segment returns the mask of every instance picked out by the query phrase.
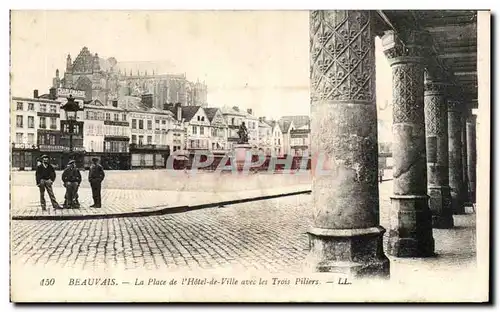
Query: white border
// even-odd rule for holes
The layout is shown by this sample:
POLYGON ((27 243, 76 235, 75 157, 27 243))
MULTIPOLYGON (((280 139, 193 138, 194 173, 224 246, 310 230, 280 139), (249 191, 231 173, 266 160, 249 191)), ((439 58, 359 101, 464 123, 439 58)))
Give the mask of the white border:
MULTIPOLYGON (((335 9, 469 9, 473 6, 477 9, 490 9, 494 11, 499 2, 495 1, 478 0, 463 2, 448 2, 432 0, 406 1, 334 1, 288 1, 281 3, 277 1, 262 0, 242 1, 197 1, 189 0, 177 1, 173 3, 170 0, 167 6, 159 1, 150 1, 146 0, 136 1, 124 0, 115 2, 107 1, 86 0, 85 2, 77 1, 30 1, 18 0, 10 2, 4 1, 0 2, 1 12, 2 30, 0 34, 6 48, 0 50, 2 63, 5 69, 0 76, 2 80, 0 97, 3 101, 4 113, 0 115, 3 120, 0 125, 3 128, 0 145, 5 151, 1 153, 2 183, 1 194, 4 205, 4 225, 1 232, 2 237, 0 241, 4 256, 3 258, 2 283, 3 304, 2 311, 14 309, 13 305, 8 302, 9 286, 9 259, 7 255, 9 251, 9 219, 8 215, 9 191, 9 182, 7 178, 9 174, 9 115, 8 111, 9 85, 7 72, 9 72, 9 35, 8 31, 9 25, 9 9, 143 9, 268 9, 325 9, 335 7, 335 9), (119 6, 110 3, 119 3, 119 6)), ((105 307, 91 307, 95 310, 99 311, 105 307)), ((498 81, 492 88, 499 90, 498 81)), ((499 212, 493 223, 498 224, 499 212)), ((61 309, 68 310, 73 307, 57 307, 61 309)), ((345 309, 346 307, 337 306, 333 309, 345 309)), ((378 306, 371 306, 368 308, 385 308, 378 306)), ((497 124, 493 130, 497 130, 500 126, 497 124)), ((495 187, 494 194, 500 191, 495 187)), ((305 310, 308 306, 301 306, 305 310)), ((136 310, 137 307, 128 307, 136 310)), ((426 306, 426 309, 435 308, 426 306)), ((442 307, 434 307, 438 310, 442 307)))

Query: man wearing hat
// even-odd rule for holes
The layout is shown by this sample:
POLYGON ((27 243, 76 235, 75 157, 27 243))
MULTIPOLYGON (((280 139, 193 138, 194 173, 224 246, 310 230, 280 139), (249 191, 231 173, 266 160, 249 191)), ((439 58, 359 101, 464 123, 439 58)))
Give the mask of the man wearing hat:
POLYGON ((54 181, 55 181, 56 175, 54 168, 49 162, 49 156, 45 155, 40 156, 41 162, 37 167, 36 172, 36 184, 39 188, 40 192, 40 201, 42 210, 46 210, 45 191, 46 189, 49 196, 51 202, 54 209, 58 209, 62 207, 58 204, 54 195, 52 186, 54 181))
POLYGON ((77 197, 78 188, 81 182, 81 175, 78 169, 75 165, 75 160, 69 160, 67 168, 63 171, 62 178, 66 190, 64 208, 78 208, 74 202, 77 197))
POLYGON ((102 166, 98 163, 99 159, 93 156, 92 160, 92 164, 89 170, 89 181, 91 186, 94 203, 91 207, 96 208, 101 208, 101 185, 105 175, 104 171, 102 166))

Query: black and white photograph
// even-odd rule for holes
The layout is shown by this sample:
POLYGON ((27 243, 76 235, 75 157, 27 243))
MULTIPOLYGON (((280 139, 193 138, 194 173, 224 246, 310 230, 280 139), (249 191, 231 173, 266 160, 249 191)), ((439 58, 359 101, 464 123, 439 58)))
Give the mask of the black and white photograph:
POLYGON ((490 150, 490 11, 469 10, 330 10, 305 11, 17 10, 10 11, 10 301, 15 302, 489 302, 490 150))

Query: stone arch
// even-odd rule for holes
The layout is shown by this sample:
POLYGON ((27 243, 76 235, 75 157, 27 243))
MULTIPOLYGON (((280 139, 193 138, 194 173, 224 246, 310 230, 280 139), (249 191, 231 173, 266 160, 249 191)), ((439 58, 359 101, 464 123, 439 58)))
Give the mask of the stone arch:
POLYGON ((84 76, 80 76, 77 80, 75 85, 75 89, 85 91, 85 100, 92 100, 92 83, 90 79, 88 77, 84 76))

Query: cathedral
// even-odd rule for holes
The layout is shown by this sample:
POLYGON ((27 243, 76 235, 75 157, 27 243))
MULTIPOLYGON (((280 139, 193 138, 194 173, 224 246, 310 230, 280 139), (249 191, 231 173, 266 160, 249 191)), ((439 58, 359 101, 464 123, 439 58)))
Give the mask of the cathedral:
POLYGON ((105 105, 109 105, 114 101, 127 96, 138 97, 147 94, 152 95, 154 108, 162 109, 164 103, 180 103, 184 106, 207 106, 207 87, 204 83, 187 81, 185 74, 158 73, 153 63, 120 63, 113 57, 106 59, 100 58, 97 53, 93 54, 84 46, 73 62, 69 54, 66 60, 66 69, 62 78, 58 69, 53 80, 53 88, 65 88, 85 91, 86 101, 97 100, 105 105))

